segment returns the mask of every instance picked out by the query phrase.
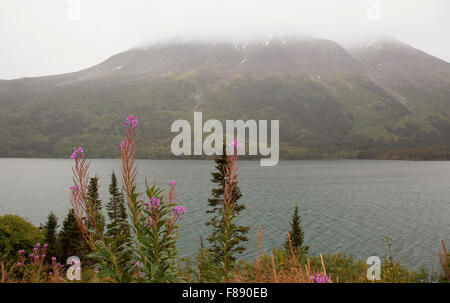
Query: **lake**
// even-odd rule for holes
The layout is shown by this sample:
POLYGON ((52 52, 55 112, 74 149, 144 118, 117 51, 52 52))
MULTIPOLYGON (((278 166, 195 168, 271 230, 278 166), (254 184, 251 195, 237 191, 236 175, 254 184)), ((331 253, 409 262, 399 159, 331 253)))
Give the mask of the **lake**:
MULTIPOLYGON (((243 196, 239 201, 245 203, 246 209, 240 213, 240 222, 250 226, 247 250, 242 257, 250 260, 256 256, 256 234, 259 224, 262 229, 262 246, 264 251, 281 246, 285 239, 294 205, 299 205, 306 242, 310 247, 310 254, 344 252, 364 260, 373 255, 382 257, 387 255, 387 248, 384 237, 389 235, 393 240, 393 253, 412 269, 422 266, 431 271, 439 271, 439 262, 437 252, 441 240, 450 241, 450 162, 423 162, 356 160, 316 160, 310 161, 281 161, 276 167, 259 167, 259 161, 242 161, 239 183, 243 196)), ((4 159, 0 160, 0 214, 17 214, 37 225, 44 222, 51 210, 57 215, 61 224, 70 207, 69 194, 72 161, 68 159, 4 159)), ((182 256, 194 257, 198 252, 200 235, 205 239, 209 231, 205 225, 208 216, 205 212, 213 183, 210 174, 214 169, 214 161, 172 160, 138 160, 138 185, 142 190, 145 176, 159 185, 167 187, 170 180, 177 180, 178 202, 187 208, 188 212, 181 223, 179 245, 182 256)), ((120 163, 118 159, 93 159, 90 173, 100 178, 100 196, 105 206, 108 200, 108 186, 113 168, 120 176, 120 163)))

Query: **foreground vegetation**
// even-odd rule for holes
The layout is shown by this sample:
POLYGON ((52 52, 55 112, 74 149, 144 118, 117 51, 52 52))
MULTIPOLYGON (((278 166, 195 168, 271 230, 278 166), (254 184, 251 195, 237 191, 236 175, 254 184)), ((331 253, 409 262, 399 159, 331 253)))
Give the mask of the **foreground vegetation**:
MULTIPOLYGON (((223 280, 221 264, 214 263, 211 257, 202 249, 196 260, 190 260, 180 259, 173 282, 199 282, 203 283, 214 282, 263 283, 412 283, 437 282, 448 282, 448 262, 449 258, 447 253, 447 272, 437 277, 432 276, 423 270, 416 271, 409 270, 394 257, 390 255, 382 259, 381 274, 381 280, 368 280, 366 275, 368 266, 363 260, 356 260, 352 257, 343 253, 329 254, 317 256, 297 255, 291 250, 287 251, 283 248, 273 249, 271 254, 262 254, 258 245, 256 261, 250 262, 239 260, 235 263, 227 278, 223 280)), ((35 246, 32 251, 33 256, 25 257, 25 252, 18 251, 18 260, 14 261, 10 260, 0 262, 0 282, 7 283, 59 283, 78 282, 87 283, 112 282, 116 281, 110 276, 101 276, 97 266, 83 267, 80 281, 69 281, 65 274, 71 265, 65 265, 58 263, 54 257, 48 262, 44 261, 45 249, 35 246)), ((128 282, 144 282, 148 280, 142 278, 142 274, 136 266, 128 282)))
MULTIPOLYGON (((196 260, 187 260, 180 257, 177 250, 178 229, 182 226, 182 219, 189 211, 177 202, 176 181, 171 181, 167 190, 146 182, 145 193, 138 192, 136 186, 136 131, 138 127, 138 119, 130 115, 125 122, 126 133, 119 147, 121 159, 122 182, 125 195, 118 188, 118 182, 114 172, 111 177, 110 202, 106 205, 108 220, 104 216, 102 201, 98 198, 98 178, 89 176, 90 163, 81 147, 74 150, 70 158, 74 160, 73 173, 73 184, 70 188, 70 201, 72 208, 63 223, 61 231, 57 234, 57 219, 51 212, 46 224, 39 229, 18 216, 6 215, 0 218, 0 282, 66 282, 70 281, 93 282, 276 282, 321 283, 352 282, 430 282, 434 278, 422 270, 417 271, 409 270, 394 257, 391 251, 391 240, 387 237, 388 255, 382 261, 380 280, 367 280, 368 264, 343 253, 329 255, 309 256, 304 240, 298 208, 294 210, 289 231, 283 248, 274 248, 270 254, 261 254, 261 229, 257 234, 256 258, 254 262, 241 261, 237 256, 245 250, 243 244, 249 227, 236 224, 236 219, 244 205, 236 202, 242 195, 238 186, 239 165, 237 153, 238 141, 230 142, 235 154, 216 157, 216 170, 212 181, 218 186, 212 190, 213 197, 207 202, 210 208, 207 212, 214 216, 206 223, 214 228, 208 239, 208 248, 201 242, 196 260), (82 260, 75 258, 70 256, 79 256, 82 260)), ((450 258, 443 242, 439 255, 443 271, 438 281, 448 281, 450 277, 450 258)))

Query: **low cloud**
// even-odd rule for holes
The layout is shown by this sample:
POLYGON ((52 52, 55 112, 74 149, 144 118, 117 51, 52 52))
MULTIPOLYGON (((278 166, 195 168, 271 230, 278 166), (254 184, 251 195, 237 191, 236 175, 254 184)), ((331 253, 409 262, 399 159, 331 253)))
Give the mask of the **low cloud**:
POLYGON ((74 71, 94 65, 114 54, 135 46, 176 38, 185 39, 221 39, 230 40, 263 39, 277 35, 306 34, 336 41, 346 45, 374 37, 393 37, 450 62, 450 48, 447 30, 450 26, 449 18, 445 15, 450 9, 450 2, 445 0, 347 0, 343 1, 325 0, 250 0, 243 1, 231 0, 194 0, 190 1, 176 0, 153 1, 143 0, 112 1, 108 0, 42 0, 38 1, 18 0, 12 1, 0 0, 0 34, 2 41, 0 52, 0 78, 4 79, 60 73, 74 71), (374 19, 372 10, 379 3, 379 16, 374 19))

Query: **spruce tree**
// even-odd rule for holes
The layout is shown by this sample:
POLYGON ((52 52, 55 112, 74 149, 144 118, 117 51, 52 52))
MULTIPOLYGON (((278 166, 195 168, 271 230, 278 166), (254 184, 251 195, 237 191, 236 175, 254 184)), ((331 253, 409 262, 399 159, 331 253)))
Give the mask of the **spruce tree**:
POLYGON ((58 238, 58 257, 61 261, 59 262, 65 262, 66 259, 71 256, 77 256, 80 258, 84 257, 88 252, 84 239, 80 231, 76 220, 73 214, 74 209, 70 209, 64 221, 60 232, 58 238))
POLYGON ((96 176, 90 178, 90 181, 88 186, 88 190, 87 197, 89 205, 93 208, 95 207, 96 212, 101 212, 102 210, 102 203, 100 199, 99 200, 98 185, 98 177, 96 176))
MULTIPOLYGON (((89 205, 91 214, 95 214, 95 221, 100 224, 97 225, 97 227, 100 227, 99 233, 103 233, 103 221, 104 219, 102 211, 102 202, 99 198, 99 194, 98 189, 99 191, 98 181, 99 179, 96 175, 95 177, 91 177, 89 182, 87 195, 88 205, 89 205)), ((94 222, 90 222, 89 226, 91 229, 95 229, 95 227, 94 222)))
MULTIPOLYGON (((289 231, 289 235, 294 253, 299 254, 307 254, 308 250, 309 250, 309 246, 305 246, 303 245, 304 241, 304 234, 301 227, 301 219, 298 213, 298 205, 296 205, 294 211, 290 225, 291 225, 291 230, 289 231)), ((286 239, 285 246, 284 244, 285 248, 289 253, 290 251, 289 239, 286 239)))
POLYGON ((106 207, 108 213, 109 221, 107 225, 106 237, 118 239, 117 244, 119 246, 129 241, 130 239, 130 228, 127 219, 127 214, 125 206, 124 196, 122 192, 118 188, 118 184, 116 175, 113 170, 111 177, 111 182, 109 188, 110 199, 106 207))
MULTIPOLYGON (((222 155, 215 157, 215 164, 216 172, 211 173, 212 177, 211 181, 219 186, 211 189, 212 198, 208 199, 208 204, 210 208, 205 212, 212 215, 211 219, 205 225, 210 226, 214 229, 207 239, 211 246, 209 251, 214 253, 214 261, 220 263, 223 259, 223 252, 220 244, 220 240, 224 232, 224 226, 222 218, 223 208, 223 202, 225 170, 227 165, 228 157, 226 153, 226 145, 224 141, 222 155)), ((231 242, 231 247, 230 251, 238 253, 242 253, 245 251, 245 247, 241 243, 249 239, 245 236, 250 228, 247 226, 237 225, 233 222, 232 224, 235 228, 234 236, 235 240, 231 242)), ((242 196, 239 188, 236 184, 233 195, 236 196, 235 204, 236 202, 235 210, 237 215, 245 208, 245 204, 238 204, 237 202, 242 196)), ((236 258, 232 257, 232 261, 236 258)))
POLYGON ((57 235, 58 221, 56 216, 51 212, 47 218, 47 221, 44 227, 45 232, 44 239, 44 243, 48 244, 46 255, 46 259, 50 259, 52 257, 57 255, 57 235))

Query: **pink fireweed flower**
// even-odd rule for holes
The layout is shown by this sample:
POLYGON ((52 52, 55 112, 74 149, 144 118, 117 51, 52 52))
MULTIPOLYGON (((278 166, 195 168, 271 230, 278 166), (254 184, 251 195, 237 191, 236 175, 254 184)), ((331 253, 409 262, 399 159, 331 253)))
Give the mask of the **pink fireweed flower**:
POLYGON ((17 265, 18 266, 23 266, 23 263, 22 262, 18 262, 17 265))
POLYGON ((57 258, 56 260, 56 257, 53 256, 51 259, 52 262, 56 262, 57 258))
POLYGON ((139 261, 138 263, 137 261, 135 264, 136 267, 139 267, 140 265, 139 261))
POLYGON ((18 253, 22 255, 25 253, 25 250, 18 250, 18 253))
POLYGON ((137 117, 133 116, 134 115, 129 115, 126 119, 125 123, 123 124, 127 127, 130 127, 136 129, 134 128, 138 128, 138 121, 137 117))
POLYGON ((74 160, 78 158, 82 158, 86 155, 84 155, 84 151, 82 147, 77 148, 79 149, 74 148, 74 150, 70 157, 70 158, 74 160))
POLYGON ((235 139, 229 143, 230 146, 236 148, 240 149, 242 146, 241 142, 236 139, 235 139))
POLYGON ((315 283, 330 283, 332 282, 331 277, 331 275, 326 276, 325 273, 323 273, 321 274, 311 275, 310 278, 310 282, 315 283))
POLYGON ((182 219, 182 215, 185 215, 186 213, 186 208, 180 205, 176 206, 173 210, 178 218, 179 218, 180 222, 182 219))
POLYGON ((172 186, 176 186, 176 182, 173 180, 174 181, 170 181, 169 185, 172 186))
POLYGON ((73 191, 77 191, 78 189, 79 188, 75 185, 71 186, 70 185, 70 190, 73 191))
POLYGON ((95 272, 98 272, 99 270, 98 266, 97 268, 96 266, 94 269, 95 272))
POLYGON ((153 197, 150 199, 152 207, 156 209, 157 208, 159 208, 161 203, 160 199, 158 199, 154 197, 153 197))
POLYGON ((44 248, 48 247, 48 244, 44 244, 43 248, 44 246, 44 248))
POLYGON ((120 145, 117 147, 120 149, 126 148, 127 150, 129 147, 129 142, 122 141, 120 145))
POLYGON ((36 247, 40 247, 40 243, 36 243, 35 246, 36 247))

